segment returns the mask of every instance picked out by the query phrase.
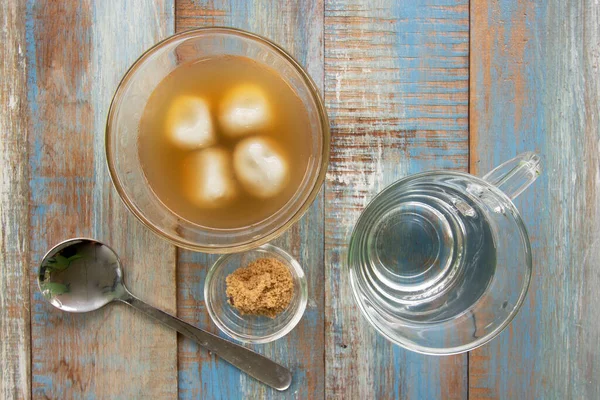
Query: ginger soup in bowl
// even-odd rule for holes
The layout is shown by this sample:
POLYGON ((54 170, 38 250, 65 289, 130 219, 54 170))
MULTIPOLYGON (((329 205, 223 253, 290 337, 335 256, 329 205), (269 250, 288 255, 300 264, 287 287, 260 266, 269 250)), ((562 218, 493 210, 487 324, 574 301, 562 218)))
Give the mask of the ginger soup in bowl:
POLYGON ((259 36, 229 28, 204 28, 177 34, 156 45, 140 57, 127 73, 118 87, 109 111, 106 134, 106 150, 111 177, 119 194, 129 209, 150 229, 178 246, 204 252, 229 253, 258 246, 281 234, 304 213, 320 189, 327 167, 329 148, 329 126, 323 103, 313 82, 297 62, 278 46, 259 36))

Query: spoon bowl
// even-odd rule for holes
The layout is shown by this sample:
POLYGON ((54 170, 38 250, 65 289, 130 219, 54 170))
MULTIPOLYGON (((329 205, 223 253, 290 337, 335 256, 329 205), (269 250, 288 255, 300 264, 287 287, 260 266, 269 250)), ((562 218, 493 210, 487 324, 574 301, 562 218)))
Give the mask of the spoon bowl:
POLYGON ((60 310, 77 313, 94 311, 123 296, 126 292, 123 282, 123 276, 120 261, 117 255, 109 246, 92 239, 72 239, 61 243, 53 248, 44 256, 39 270, 38 283, 41 291, 46 300, 60 310))
POLYGON ((123 282, 123 274, 118 256, 108 245, 92 239, 74 238, 60 243, 51 249, 43 258, 38 272, 38 285, 45 299, 56 308, 69 312, 79 313, 97 310, 114 301, 120 301, 130 305, 196 342, 203 347, 260 381, 280 391, 286 390, 291 384, 291 372, 277 363, 253 351, 193 326, 140 300, 128 291, 123 282))

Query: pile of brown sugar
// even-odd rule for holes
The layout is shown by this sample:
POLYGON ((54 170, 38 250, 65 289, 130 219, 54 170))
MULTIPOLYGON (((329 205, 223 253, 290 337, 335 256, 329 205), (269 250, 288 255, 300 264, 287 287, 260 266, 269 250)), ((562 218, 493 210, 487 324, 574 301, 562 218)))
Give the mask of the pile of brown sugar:
POLYGON ((226 277, 226 292, 229 304, 237 309, 241 314, 262 315, 273 318, 288 307, 294 294, 294 286, 291 273, 285 265, 275 258, 262 258, 256 260, 244 267, 238 269, 226 277))

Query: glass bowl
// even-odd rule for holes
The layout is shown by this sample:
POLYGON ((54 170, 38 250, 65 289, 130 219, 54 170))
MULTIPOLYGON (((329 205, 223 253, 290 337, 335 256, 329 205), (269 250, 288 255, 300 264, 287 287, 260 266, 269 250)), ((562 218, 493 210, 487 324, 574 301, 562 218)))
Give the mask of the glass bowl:
POLYGON ((281 234, 302 216, 317 195, 323 182, 328 165, 330 138, 329 124, 324 106, 317 87, 298 62, 277 45, 257 35, 232 28, 202 28, 176 34, 157 44, 144 53, 127 72, 117 88, 109 110, 106 129, 106 155, 111 178, 121 199, 133 214, 150 230, 180 247, 208 253, 231 253, 247 250, 268 242, 281 234), (234 229, 217 229, 198 225, 180 217, 162 203, 152 190, 145 177, 138 152, 138 127, 147 101, 158 84, 176 68, 180 65, 216 55, 235 55, 247 57, 276 71, 296 93, 304 105, 309 117, 311 135, 306 138, 311 142, 309 162, 302 181, 292 198, 274 214, 262 221, 253 225, 234 229))
POLYGON ((240 253, 225 255, 219 258, 211 268, 208 273, 205 281, 204 292, 206 307, 211 318, 221 331, 234 339, 247 343, 267 343, 282 337, 291 331, 299 322, 305 310, 307 303, 307 285, 304 273, 299 263, 290 255, 280 248, 267 244, 256 249, 240 253), (226 293, 226 277, 239 268, 245 266, 259 258, 275 258, 288 268, 291 273, 294 285, 294 294, 288 307, 273 319, 265 316, 242 315, 233 307, 229 305, 226 293))

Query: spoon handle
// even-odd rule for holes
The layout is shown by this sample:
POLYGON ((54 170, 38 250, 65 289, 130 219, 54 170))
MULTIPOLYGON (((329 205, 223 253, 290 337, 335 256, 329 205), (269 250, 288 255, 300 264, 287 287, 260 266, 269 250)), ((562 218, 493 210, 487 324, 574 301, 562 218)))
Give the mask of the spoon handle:
POLYGON ((290 386, 292 377, 291 372, 286 368, 263 356, 249 349, 195 327, 142 301, 129 293, 121 300, 189 338, 195 341, 200 345, 259 381, 279 391, 285 390, 290 386))

